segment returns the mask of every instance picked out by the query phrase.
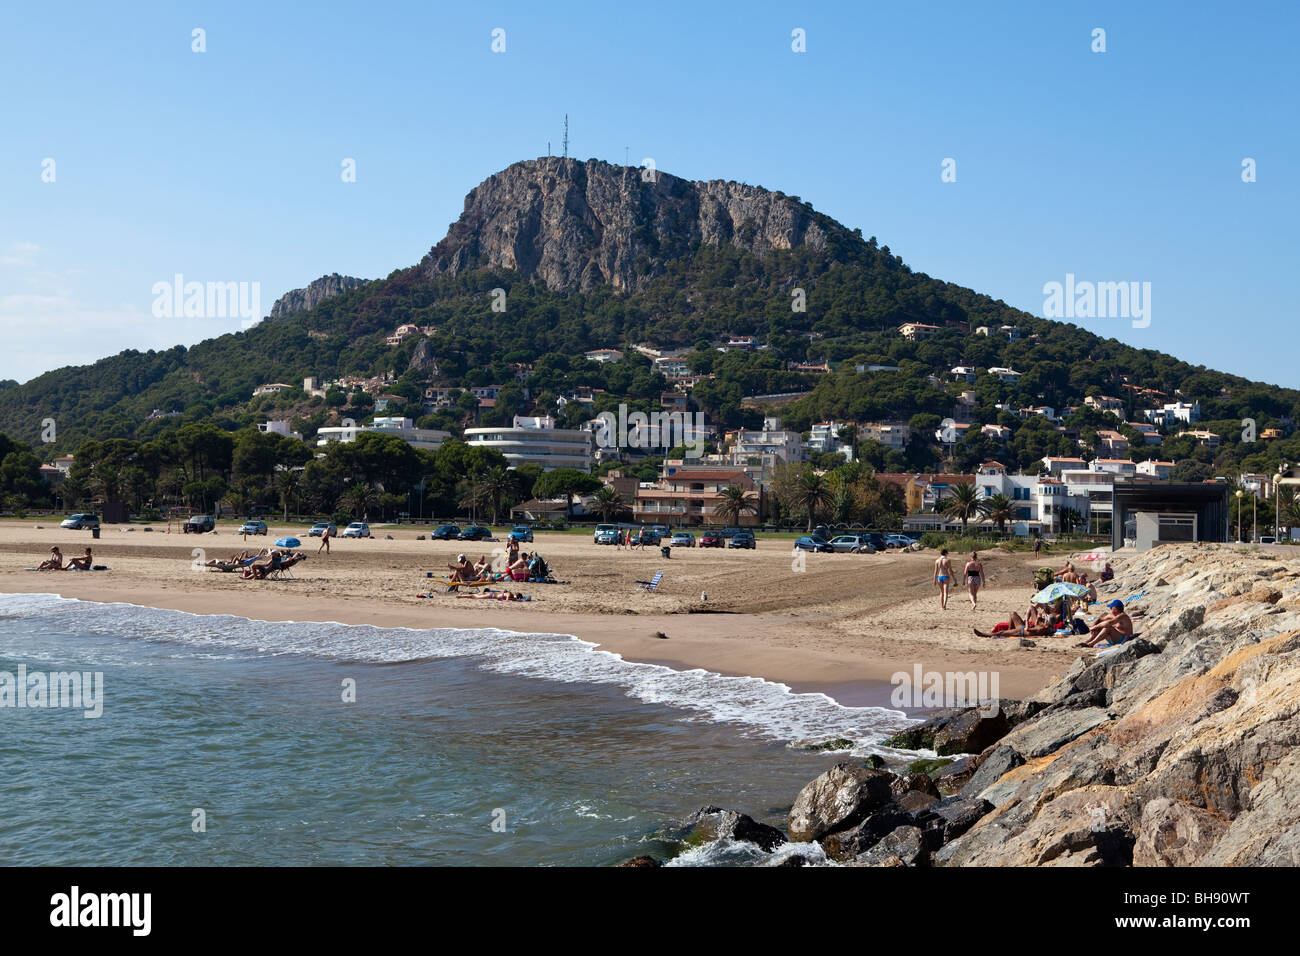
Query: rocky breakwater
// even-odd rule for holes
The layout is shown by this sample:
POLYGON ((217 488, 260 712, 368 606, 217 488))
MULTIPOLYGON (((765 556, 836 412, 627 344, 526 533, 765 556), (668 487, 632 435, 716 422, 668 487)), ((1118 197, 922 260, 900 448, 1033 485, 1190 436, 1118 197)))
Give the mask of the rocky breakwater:
MULTIPOLYGON (((1106 589, 1103 600, 1119 597, 1135 617, 1136 638, 1105 654, 1087 650, 1064 675, 1027 700, 1006 709, 1005 733, 939 775, 960 785, 957 798, 986 812, 916 861, 940 865, 1297 865, 1300 859, 1300 557, 1217 545, 1164 546, 1130 560, 1106 589)), ((934 750, 943 752, 946 725, 974 719, 965 712, 945 715, 902 734, 913 746, 928 734, 934 750)), ((884 853, 874 847, 853 859, 872 864, 884 853)))

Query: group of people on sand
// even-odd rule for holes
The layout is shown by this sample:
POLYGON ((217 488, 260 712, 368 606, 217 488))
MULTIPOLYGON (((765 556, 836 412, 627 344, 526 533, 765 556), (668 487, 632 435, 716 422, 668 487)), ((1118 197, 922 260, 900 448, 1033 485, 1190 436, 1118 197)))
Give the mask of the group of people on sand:
MULTIPOLYGON (((1122 643, 1133 635, 1133 621, 1126 612, 1122 601, 1112 600, 1106 605, 1107 610, 1089 625, 1077 612, 1099 602, 1096 582, 1090 581, 1088 575, 1075 569, 1069 559, 1059 571, 1052 572, 1050 567, 1040 569, 1042 576, 1036 573, 1030 582, 1035 594, 1057 581, 1076 585, 1086 589, 1086 593, 1074 597, 1066 596, 1047 604, 1031 601, 1024 615, 1012 611, 1008 621, 997 623, 989 633, 973 628, 975 635, 982 637, 1045 637, 1088 634, 1087 640, 1075 645, 1081 647, 1098 647, 1122 643)), ((1107 561, 1098 579, 1103 582, 1113 579, 1115 573, 1107 561)))
POLYGON ((41 571, 52 570, 74 570, 87 571, 91 570, 93 563, 93 556, 91 547, 86 547, 82 556, 69 559, 65 565, 64 557, 59 547, 55 546, 51 548, 51 557, 40 564, 35 570, 41 571))
POLYGON ((455 564, 448 564, 449 575, 448 583, 454 585, 465 585, 506 580, 544 579, 549 573, 549 567, 539 553, 521 552, 517 541, 512 540, 508 548, 503 569, 495 570, 489 557, 482 554, 477 562, 470 562, 465 554, 458 554, 455 564))
MULTIPOLYGON (((969 560, 964 564, 963 577, 972 609, 977 609, 979 591, 985 580, 984 566, 977 550, 972 550, 969 560)), ((951 559, 947 548, 941 549, 940 556, 935 562, 934 573, 934 584, 939 588, 941 609, 947 610, 950 584, 955 576, 951 559)))
POLYGON ((205 562, 205 566, 212 569, 228 572, 239 571, 244 579, 265 579, 269 574, 287 569, 307 559, 307 555, 288 549, 276 549, 264 548, 260 550, 245 550, 227 559, 211 559, 205 562), (264 563, 260 562, 261 557, 267 559, 264 563))

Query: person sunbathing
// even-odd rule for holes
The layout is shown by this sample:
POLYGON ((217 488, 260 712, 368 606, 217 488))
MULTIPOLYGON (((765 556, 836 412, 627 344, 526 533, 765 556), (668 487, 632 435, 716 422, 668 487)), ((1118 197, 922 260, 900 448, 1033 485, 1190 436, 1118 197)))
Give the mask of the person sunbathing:
POLYGON ((1119 644, 1131 637, 1133 633, 1133 622, 1124 609, 1123 602, 1114 599, 1107 606, 1109 610, 1091 626, 1089 639, 1076 645, 1082 647, 1097 647, 1104 643, 1119 644))
POLYGON ((253 563, 243 570, 243 577, 251 579, 265 579, 269 574, 290 568, 301 561, 306 559, 307 555, 285 551, 275 550, 270 553, 270 557, 267 563, 263 564, 253 563))
POLYGON ((991 632, 981 632, 978 628, 973 628, 974 633, 981 637, 1003 637, 1012 636, 1027 637, 1052 635, 1058 628, 1060 619, 1056 612, 1050 612, 1041 606, 1032 605, 1026 617, 1022 618, 1019 614, 1013 611, 1006 625, 991 632))
POLYGON ((1104 567, 1100 575, 1100 580, 1104 583, 1112 580, 1114 576, 1114 572, 1109 562, 1106 562, 1104 567))
POLYGON ((210 559, 204 563, 206 567, 228 572, 247 566, 257 559, 269 555, 269 550, 264 548, 256 551, 250 550, 242 551, 228 559, 210 559))
POLYGON ((1078 575, 1073 568, 1072 563, 1067 561, 1064 568, 1057 575, 1057 579, 1066 583, 1078 583, 1078 575))
POLYGON ((502 591, 491 590, 489 589, 476 593, 464 594, 457 596, 462 599, 469 599, 511 601, 530 601, 531 597, 518 592, 502 591))
POLYGON ((64 570, 71 570, 90 571, 93 562, 92 549, 87 547, 82 557, 72 558, 68 563, 64 570))
POLYGON ((63 567, 63 556, 59 548, 56 546, 51 548, 51 557, 37 566, 37 570, 41 571, 48 570, 61 570, 63 567))
POLYGON ((478 581, 480 576, 474 565, 470 563, 464 553, 457 556, 457 563, 446 565, 451 573, 448 583, 455 584, 469 584, 478 581))

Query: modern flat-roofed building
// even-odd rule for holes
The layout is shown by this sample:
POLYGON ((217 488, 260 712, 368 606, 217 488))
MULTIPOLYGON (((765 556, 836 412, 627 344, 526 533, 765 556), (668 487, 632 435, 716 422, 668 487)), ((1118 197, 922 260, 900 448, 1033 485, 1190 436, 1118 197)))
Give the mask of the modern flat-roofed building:
POLYGON ((464 434, 465 442, 471 446, 492 448, 502 453, 512 468, 527 463, 537 463, 547 471, 559 468, 572 468, 585 472, 590 472, 593 450, 593 435, 585 430, 556 428, 551 417, 514 416, 512 427, 499 426, 468 428, 464 434))
POLYGON ((414 447, 432 451, 440 447, 441 443, 451 436, 449 432, 440 430, 415 428, 411 419, 403 417, 376 417, 371 425, 345 426, 330 426, 319 429, 317 433, 317 447, 323 447, 334 441, 354 441, 359 434, 369 432, 390 435, 400 438, 414 447))
POLYGON ((1226 542, 1229 538, 1229 486, 1227 482, 1174 483, 1120 478, 1114 485, 1114 520, 1112 526, 1112 544, 1114 551, 1128 546, 1143 551, 1164 543, 1201 542, 1226 542))

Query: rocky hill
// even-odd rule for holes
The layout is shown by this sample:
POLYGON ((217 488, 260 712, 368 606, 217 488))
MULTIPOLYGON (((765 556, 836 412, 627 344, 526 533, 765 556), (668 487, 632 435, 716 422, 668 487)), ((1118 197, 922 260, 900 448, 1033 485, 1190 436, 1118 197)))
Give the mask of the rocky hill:
POLYGON ((768 853, 768 865, 795 865, 829 859, 847 864, 881 866, 1252 866, 1300 864, 1300 614, 1300 558, 1217 545, 1165 546, 1129 561, 1104 591, 1104 601, 1119 597, 1134 616, 1138 635, 1112 652, 1085 650, 1066 673, 1026 701, 1003 701, 995 713, 967 710, 946 711, 887 740, 885 745, 913 751, 921 762, 887 769, 882 759, 843 761, 804 787, 791 808, 786 835, 733 811, 707 807, 686 822, 686 838, 746 841, 768 853), (944 755, 957 758, 936 769, 944 755))
POLYGON ((803 245, 822 250, 832 234, 850 235, 849 231, 796 198, 731 181, 691 182, 662 172, 566 158, 550 157, 517 163, 489 177, 467 195, 462 216, 422 262, 429 275, 455 274, 479 268, 507 269, 543 282, 552 291, 588 291, 605 283, 621 290, 639 290, 663 272, 667 261, 692 254, 697 246, 728 243, 756 255, 803 245))
POLYGON ((367 280, 332 273, 315 280, 305 288, 292 290, 275 301, 270 312, 270 319, 281 319, 310 310, 319 304, 344 292, 364 284, 367 280))

